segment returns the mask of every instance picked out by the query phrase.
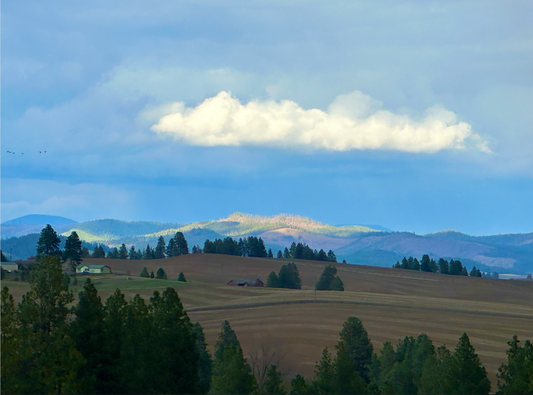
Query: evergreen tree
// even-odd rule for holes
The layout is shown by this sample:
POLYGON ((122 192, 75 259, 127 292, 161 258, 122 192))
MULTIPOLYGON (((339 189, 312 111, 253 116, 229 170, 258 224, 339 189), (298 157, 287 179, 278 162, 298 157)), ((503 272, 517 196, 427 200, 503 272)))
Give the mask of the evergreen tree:
POLYGON ((180 271, 177 281, 184 282, 186 282, 186 279, 182 271, 181 273, 180 271))
POLYGON ((71 310, 75 317, 70 325, 69 332, 76 345, 76 348, 86 360, 84 368, 78 371, 78 378, 85 393, 107 393, 109 376, 108 372, 108 368, 112 361, 105 347, 107 340, 104 321, 105 317, 104 307, 95 287, 91 280, 87 279, 78 297, 78 304, 71 310))
POLYGON ((473 277, 482 277, 482 275, 480 270, 476 269, 475 265, 470 273, 470 276, 473 277))
POLYGON ((46 227, 41 230, 40 237, 37 244, 37 257, 40 257, 48 255, 57 256, 61 255, 61 252, 59 248, 61 241, 57 234, 50 224, 47 224, 46 227))
POLYGON ((373 348, 367 333, 361 321, 355 317, 349 317, 345 322, 340 333, 340 340, 335 347, 338 351, 342 349, 342 352, 346 353, 347 358, 353 362, 353 367, 360 375, 364 381, 368 383, 370 381, 369 374, 369 366, 372 360, 373 348))
POLYGON ((431 268, 430 266, 431 262, 430 257, 426 254, 427 255, 423 255, 420 265, 420 270, 424 272, 431 272, 431 268))
POLYGON ((283 254, 283 258, 287 259, 290 258, 290 254, 288 249, 287 246, 284 250, 283 254))
POLYGON ((156 247, 154 250, 154 258, 157 259, 161 259, 165 258, 165 253, 166 249, 165 245, 165 241, 163 237, 164 236, 160 236, 156 247))
POLYGON ((146 267, 143 267, 143 268, 140 274, 140 277, 145 277, 147 278, 151 276, 149 274, 146 267))
POLYGON ((462 269, 461 274, 463 276, 468 276, 468 271, 465 265, 462 269))
POLYGON ((150 277, 152 280, 155 276, 154 277, 154 273, 152 270, 150 273, 150 277))
POLYGON ((278 277, 278 283, 280 288, 301 289, 301 281, 297 267, 294 263, 289 263, 282 266, 280 269, 278 277))
POLYGON ((336 276, 331 283, 330 289, 333 291, 344 291, 344 288, 342 280, 341 281, 340 277, 336 276))
POLYGON ((268 254, 268 258, 272 258, 274 257, 273 254, 272 249, 269 249, 268 254))
POLYGON ((328 259, 327 253, 322 249, 318 252, 317 260, 322 261, 327 261, 328 259))
POLYGON ((498 370, 498 387, 500 390, 497 394, 533 394, 533 344, 527 339, 523 347, 519 346, 519 340, 515 334, 512 340, 508 342, 509 348, 506 353, 507 355, 507 361, 500 366, 498 370))
POLYGON ((203 394, 207 394, 210 389, 212 376, 213 362, 211 358, 211 354, 207 348, 207 344, 205 338, 202 326, 198 323, 193 324, 193 329, 196 336, 196 349, 199 355, 198 363, 199 381, 199 392, 203 394))
MULTIPOLYGON (((166 248, 166 256, 168 257, 172 257, 177 250, 177 247, 176 247, 174 238, 170 238, 170 239, 166 248)), ((194 253, 194 248, 193 251, 194 253)))
POLYGON ((277 254, 277 259, 282 259, 283 257, 283 255, 280 249, 277 254))
POLYGON ((137 253, 133 244, 131 247, 128 255, 130 260, 136 260, 137 258, 137 253))
POLYGON ((438 262, 439 268, 439 272, 442 274, 449 274, 449 262, 441 258, 438 262))
POLYGON ((1 261, 2 262, 9 262, 7 258, 0 249, 1 261))
POLYGON ((315 378, 311 383, 309 387, 310 392, 316 394, 335 394, 337 385, 335 368, 333 363, 331 355, 326 347, 322 353, 321 359, 315 366, 315 378))
POLYGON ((279 286, 279 282, 278 277, 274 271, 272 271, 269 275, 267 279, 267 283, 266 285, 267 287, 271 287, 278 288, 279 286))
POLYGON ((450 259, 449 270, 449 274, 452 275, 463 275, 463 268, 462 264, 459 260, 455 260, 454 262, 453 258, 451 261, 450 259))
POLYGON ((118 259, 119 257, 119 253, 118 248, 114 247, 108 251, 107 258, 110 259, 118 259))
POLYGON ((337 259, 335 253, 331 250, 329 250, 327 254, 328 258, 329 261, 332 262, 337 262, 337 259))
POLYGON ((265 387, 264 389, 266 394, 279 395, 286 395, 286 392, 284 388, 283 381, 282 373, 278 371, 276 365, 270 365, 267 370, 266 374, 265 387))
POLYGON ((118 254, 118 258, 123 260, 128 259, 128 252, 125 244, 122 244, 119 250, 118 254))
POLYGON ((339 277, 335 277, 337 270, 335 266, 331 265, 324 266, 324 270, 321 276, 317 282, 315 286, 315 290, 330 290, 343 291, 344 289, 343 283, 339 277))
POLYGON ((404 257, 401 264, 401 268, 404 269, 409 269, 409 263, 406 257, 404 257))
POLYGON ((336 346, 337 354, 334 361, 334 365, 336 380, 336 389, 335 393, 342 394, 364 394, 366 389, 366 385, 358 370, 355 362, 349 354, 346 344, 341 342, 336 346))
POLYGON ((144 252, 143 257, 144 260, 151 260, 152 258, 152 249, 151 249, 149 244, 147 244, 147 246, 144 252))
POLYGON ((188 244, 182 232, 177 232, 174 237, 174 241, 176 248, 176 252, 172 255, 175 256, 189 254, 188 244))
POLYGON ((226 320, 222 326, 217 343, 215 345, 215 360, 213 366, 212 389, 215 394, 249 394, 253 392, 256 387, 255 379, 248 364, 243 356, 242 350, 235 334, 226 320))
POLYGON ((63 273, 63 286, 67 289, 71 282, 71 279, 70 277, 67 273, 63 273))
POLYGON ((90 254, 88 248, 84 247, 83 247, 81 251, 81 259, 90 257, 90 254))
POLYGON ((297 374, 295 378, 291 381, 291 388, 290 395, 307 395, 309 392, 309 388, 306 382, 304 377, 299 374, 297 374))
POLYGON ((485 369, 482 365, 474 348, 470 343, 468 336, 464 333, 461 337, 452 356, 449 371, 447 377, 449 377, 448 387, 451 393, 456 394, 488 394, 492 385, 487 377, 487 373, 485 369))
POLYGON ((81 261, 81 241, 76 232, 72 232, 65 242, 65 248, 63 251, 63 260, 70 260, 70 268, 74 273, 77 267, 81 261))
POLYGON ((95 258, 105 258, 105 253, 104 249, 100 246, 96 246, 94 250, 93 251, 92 257, 95 258))
POLYGON ((162 268, 159 268, 156 273, 155 278, 160 279, 167 279, 167 276, 165 272, 162 268))

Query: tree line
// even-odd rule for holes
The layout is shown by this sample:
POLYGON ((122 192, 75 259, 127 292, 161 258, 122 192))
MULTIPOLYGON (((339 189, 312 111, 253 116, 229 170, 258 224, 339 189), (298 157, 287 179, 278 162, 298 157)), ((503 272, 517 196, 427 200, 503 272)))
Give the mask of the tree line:
MULTIPOLYGON (((266 286, 276 288, 301 289, 301 281, 298 269, 295 263, 290 262, 281 267, 278 274, 273 271, 268 275, 266 286)), ((315 290, 321 290, 344 291, 344 287, 342 281, 339 276, 334 276, 338 273, 336 267, 332 265, 328 265, 324 267, 323 272, 315 285, 315 290)))
MULTIPOLYGON (((169 287, 161 293, 156 290, 148 302, 137 294, 130 302, 118 288, 104 303, 90 279, 86 280, 76 305, 69 308, 75 297, 62 280, 61 264, 58 256, 44 256, 32 272, 30 281, 31 289, 17 306, 7 286, 1 292, 1 382, 3 392, 17 394, 47 393, 70 394, 85 393, 89 394, 112 393, 275 394, 334 394, 489 394, 491 386, 486 373, 466 333, 462 335, 453 351, 441 346, 436 348, 428 335, 407 336, 395 346, 387 341, 378 356, 362 323, 357 317, 349 317, 343 325, 334 355, 326 347, 315 367, 314 377, 307 379, 298 374, 286 389, 283 373, 276 364, 268 364, 259 369, 252 368, 245 357, 237 336, 228 321, 223 321, 213 356, 208 349, 201 324, 191 322, 175 290, 169 287)), ((501 394, 524 394, 532 392, 533 348, 529 340, 522 346, 515 335, 508 343, 507 360, 500 367, 498 373, 498 387, 501 394)))
MULTIPOLYGON (((469 276, 474 277, 483 277, 481 271, 474 266, 471 272, 469 273, 466 267, 462 265, 461 261, 452 259, 449 261, 441 258, 437 263, 434 259, 430 259, 429 255, 423 255, 421 262, 416 258, 411 257, 407 258, 405 256, 400 264, 399 260, 392 268, 403 269, 437 273, 451 275, 469 276)), ((497 272, 496 277, 497 279, 497 272)))

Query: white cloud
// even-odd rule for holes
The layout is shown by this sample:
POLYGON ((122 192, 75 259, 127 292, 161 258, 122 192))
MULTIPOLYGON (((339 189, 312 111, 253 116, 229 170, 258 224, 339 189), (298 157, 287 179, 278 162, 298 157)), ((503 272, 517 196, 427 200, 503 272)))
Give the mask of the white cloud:
POLYGON ((316 109, 304 109, 294 101, 284 100, 278 102, 271 100, 262 101, 256 100, 243 104, 228 92, 222 91, 214 97, 205 100, 194 108, 187 108, 184 103, 173 103, 171 112, 161 118, 158 123, 151 127, 154 132, 171 136, 188 144, 202 146, 242 146, 247 145, 286 148, 293 147, 339 151, 375 149, 431 153, 446 149, 462 149, 471 146, 486 152, 490 152, 484 140, 478 135, 473 133, 469 124, 458 120, 454 113, 442 107, 433 107, 427 110, 424 118, 416 120, 406 115, 397 114, 381 109, 382 103, 358 91, 339 96, 332 102, 327 111, 316 109))

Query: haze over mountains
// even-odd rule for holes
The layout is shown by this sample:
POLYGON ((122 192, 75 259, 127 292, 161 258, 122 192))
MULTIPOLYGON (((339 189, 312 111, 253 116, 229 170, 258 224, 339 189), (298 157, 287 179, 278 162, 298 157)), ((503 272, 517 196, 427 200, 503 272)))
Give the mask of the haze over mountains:
MULTIPOLYGON (((339 261, 345 260, 349 263, 389 267, 405 256, 412 256, 420 258, 423 254, 428 254, 433 258, 457 258, 470 268, 475 265, 480 270, 522 274, 533 272, 533 233, 486 236, 471 236, 453 231, 447 231, 424 235, 418 235, 407 232, 388 232, 377 226, 348 225, 334 226, 321 223, 308 218, 294 215, 282 214, 270 217, 237 213, 222 219, 188 224, 148 222, 144 221, 129 222, 110 219, 97 220, 79 223, 62 217, 31 215, 2 223, 2 244, 7 247, 10 243, 9 237, 18 237, 37 232, 47 223, 52 224, 57 231, 66 235, 75 230, 82 240, 116 246, 123 243, 127 245, 134 244, 138 247, 144 247, 148 244, 155 245, 159 237, 163 235, 167 239, 178 231, 183 232, 190 245, 199 245, 203 247, 204 240, 228 237, 238 238, 252 235, 260 237, 264 240, 266 246, 276 252, 289 246, 293 242, 307 243, 313 249, 334 250, 339 261)), ((14 255, 23 259, 28 257, 14 255)))

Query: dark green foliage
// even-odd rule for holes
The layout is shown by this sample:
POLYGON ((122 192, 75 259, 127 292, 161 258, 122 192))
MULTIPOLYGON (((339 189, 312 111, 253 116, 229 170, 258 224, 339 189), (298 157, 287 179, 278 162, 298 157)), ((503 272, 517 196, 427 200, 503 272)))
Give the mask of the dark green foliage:
POLYGON ((182 232, 177 232, 174 237, 174 248, 172 256, 177 256, 189 254, 188 244, 182 232))
POLYGON ((268 258, 273 258, 274 257, 273 254, 272 250, 270 249, 269 248, 268 254, 268 258))
POLYGON ((468 276, 468 271, 466 267, 466 266, 462 268, 461 275, 464 276, 468 276))
POLYGON ((87 247, 83 247, 81 251, 81 259, 90 257, 90 253, 87 247))
POLYGON ((75 270, 75 269, 79 264, 82 260, 81 255, 82 248, 82 244, 76 232, 74 230, 68 237, 65 243, 65 247, 63 251, 63 258, 65 261, 70 260, 71 269, 75 270))
POLYGON ((154 258, 157 259, 161 259, 165 258, 166 246, 163 236, 160 236, 156 247, 154 250, 154 258))
POLYGON ((330 289, 333 291, 344 291, 344 288, 342 280, 341 281, 340 277, 336 276, 331 283, 330 289))
POLYGON ((59 247, 61 241, 54 229, 49 224, 44 228, 42 230, 39 239, 37 243, 37 248, 36 252, 38 257, 49 255, 60 255, 61 253, 59 247))
POLYGON ((199 357, 198 361, 199 387, 199 392, 203 394, 207 394, 210 388, 211 384, 213 364, 209 350, 207 349, 207 345, 204 334, 202 326, 198 323, 193 324, 193 330, 196 336, 196 349, 198 353, 199 357))
POLYGON ((279 286, 279 282, 278 277, 274 271, 270 273, 267 279, 266 287, 271 287, 278 288, 279 286))
POLYGON ((140 277, 146 277, 146 278, 150 277, 150 276, 146 268, 147 267, 143 267, 143 268, 140 274, 140 277))
POLYGON ((507 355, 507 361, 500 366, 497 373, 499 393, 504 394, 533 394, 533 344, 527 339, 523 347, 519 346, 519 340, 515 334, 512 340, 508 342, 509 348, 506 353, 507 355))
POLYGON ((152 258, 152 250, 149 244, 147 244, 147 246, 145 250, 144 249, 143 258, 141 259, 146 260, 151 260, 152 258))
POLYGON ((270 365, 266 372, 266 378, 264 386, 264 390, 265 394, 280 395, 285 395, 286 393, 283 383, 283 377, 281 372, 277 371, 277 367, 274 365, 270 365))
POLYGON ((118 254, 118 259, 128 259, 128 251, 125 244, 122 244, 119 249, 118 254))
POLYGON ((283 254, 283 258, 287 259, 290 258, 290 254, 288 248, 285 248, 283 254))
POLYGON ((277 254, 277 259, 282 259, 283 257, 283 255, 280 249, 277 254))
POLYGON ((340 340, 336 347, 338 355, 344 353, 346 357, 353 365, 353 369, 358 372, 362 379, 366 382, 370 382, 369 371, 369 366, 372 360, 373 346, 361 321, 355 317, 349 317, 345 322, 340 333, 340 340))
POLYGON ((334 362, 336 384, 335 382, 336 393, 341 394, 364 394, 366 389, 366 384, 361 375, 357 367, 357 364, 350 352, 347 345, 343 342, 341 342, 336 346, 337 352, 334 362))
POLYGON ((119 259, 119 252, 117 247, 114 247, 109 250, 107 254, 107 259, 119 259))
POLYGON ((475 265, 470 273, 470 276, 473 277, 482 277, 482 275, 480 270, 476 269, 475 265))
POLYGON ((177 281, 184 282, 186 282, 186 279, 182 271, 181 273, 180 271, 177 281))
POLYGON ((167 279, 167 276, 165 272, 162 268, 159 268, 156 273, 155 278, 160 279, 167 279))
POLYGON ((290 395, 307 395, 309 392, 309 388, 306 382, 304 377, 299 374, 297 374, 295 378, 291 381, 291 388, 290 395))
POLYGON ((93 251, 92 257, 95 258, 105 258, 105 252, 102 246, 96 246, 93 251))
POLYGON ((449 274, 449 262, 441 258, 438 262, 439 268, 439 272, 442 274, 449 274))
POLYGON ((281 288, 297 289, 301 289, 301 281, 297 267, 294 263, 289 263, 282 266, 280 269, 278 276, 278 287, 281 288))
POLYGON ((449 269, 449 274, 452 275, 462 275, 463 271, 462 263, 458 260, 452 260, 454 259, 450 260, 449 269))
POLYGON ((315 286, 315 290, 328 290, 343 291, 344 289, 343 284, 340 278, 335 276, 337 270, 335 266, 331 265, 324 266, 324 270, 321 276, 317 282, 315 286))
POLYGON ((461 337, 450 360, 450 365, 446 376, 450 378, 446 390, 449 388, 450 393, 459 394, 488 394, 492 385, 487 377, 487 373, 485 369, 482 365, 473 347, 470 343, 468 336, 464 333, 461 337))
POLYGON ((78 285, 78 281, 77 277, 74 276, 72 279, 71 284, 72 286, 76 286, 78 285))
POLYGON ((0 249, 1 261, 2 262, 9 262, 9 261, 2 251, 0 249))
POLYGON ((72 309, 75 319, 71 324, 69 330, 70 335, 76 344, 76 348, 86 360, 85 368, 78 370, 78 379, 82 386, 83 391, 87 393, 107 393, 109 388, 109 377, 108 370, 109 366, 112 362, 111 357, 105 347, 101 347, 106 343, 105 322, 104 324, 105 315, 104 308, 100 297, 98 296, 97 291, 90 279, 87 279, 84 285, 83 290, 79 293, 77 305, 72 309))
POLYGON ((337 262, 337 259, 335 253, 331 250, 329 250, 327 254, 328 258, 328 261, 333 262, 337 262))
POLYGON ((222 240, 220 239, 216 239, 212 242, 208 240, 205 241, 204 246, 203 252, 206 253, 218 254, 233 255, 237 256, 241 255, 241 247, 238 245, 240 244, 230 237, 228 237, 222 240))
POLYGON ((326 347, 322 353, 321 359, 315 366, 315 377, 309 387, 309 392, 315 394, 336 394, 337 382, 335 367, 331 355, 326 347))
POLYGON ((153 278, 155 277, 153 271, 151 271, 150 274, 150 278, 154 279, 153 278))
POLYGON ((66 288, 70 285, 71 281, 71 280, 70 276, 66 273, 63 273, 63 277, 62 282, 64 287, 66 288))
POLYGON ((222 324, 222 328, 215 346, 215 360, 213 366, 212 389, 215 394, 249 394, 253 392, 256 387, 255 379, 248 364, 243 356, 242 350, 235 334, 231 328, 227 320, 222 324))
POLYGON ((128 257, 131 260, 136 260, 138 259, 137 252, 134 245, 132 245, 129 252, 128 257))
POLYGON ((423 255, 420 265, 420 270, 424 272, 430 272, 432 271, 430 265, 431 261, 429 256, 427 255, 423 255))

